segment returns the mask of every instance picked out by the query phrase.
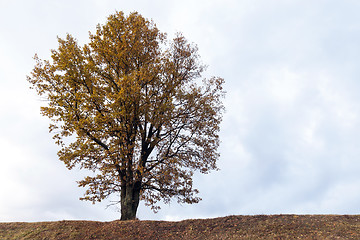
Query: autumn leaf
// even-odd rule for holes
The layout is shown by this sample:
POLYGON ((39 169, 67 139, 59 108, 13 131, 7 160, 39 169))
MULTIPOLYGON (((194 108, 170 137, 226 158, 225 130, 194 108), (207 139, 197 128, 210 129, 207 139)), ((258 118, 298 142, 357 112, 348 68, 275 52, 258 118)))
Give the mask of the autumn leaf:
POLYGON ((135 12, 127 16, 120 12, 109 16, 106 24, 97 26, 96 33, 90 33, 90 42, 81 47, 75 38, 69 34, 63 39, 58 37, 59 49, 52 50, 51 60, 42 60, 35 55, 36 64, 28 80, 42 98, 46 99, 47 105, 41 108, 41 113, 52 120, 50 131, 54 133, 54 139, 61 148, 58 153, 59 158, 70 170, 76 166, 93 171, 95 175, 86 177, 79 182, 79 186, 88 188, 82 200, 101 201, 113 194, 120 194, 121 215, 124 220, 135 218, 139 201, 143 200, 156 211, 160 208, 156 204, 161 200, 168 204, 173 197, 180 203, 197 203, 201 199, 197 196, 198 190, 193 187, 192 177, 195 170, 204 173, 217 169, 219 138, 219 128, 224 107, 221 101, 224 95, 222 78, 216 77, 199 81, 205 68, 201 63, 197 47, 189 42, 179 32, 173 40, 167 40, 166 35, 158 30, 155 24, 135 12))

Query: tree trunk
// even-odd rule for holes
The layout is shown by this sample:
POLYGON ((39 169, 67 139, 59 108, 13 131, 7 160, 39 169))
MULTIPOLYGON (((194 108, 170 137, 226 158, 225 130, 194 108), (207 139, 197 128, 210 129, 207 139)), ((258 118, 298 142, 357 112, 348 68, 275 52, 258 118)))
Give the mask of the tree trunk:
POLYGON ((128 186, 121 190, 121 220, 135 220, 136 218, 137 209, 139 204, 140 196, 140 185, 142 185, 138 182, 133 185, 129 186, 128 186))

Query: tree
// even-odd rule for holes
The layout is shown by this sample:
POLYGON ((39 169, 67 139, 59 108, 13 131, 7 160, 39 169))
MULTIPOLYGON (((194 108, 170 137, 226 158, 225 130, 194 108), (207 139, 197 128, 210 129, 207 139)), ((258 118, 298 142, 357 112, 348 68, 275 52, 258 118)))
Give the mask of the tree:
POLYGON ((180 33, 171 41, 166 41, 166 35, 160 32, 154 23, 144 18, 136 12, 125 16, 121 11, 108 17, 106 24, 97 26, 96 34, 90 34, 90 42, 81 47, 75 38, 68 34, 65 39, 58 38, 59 46, 57 50, 52 50, 51 60, 41 60, 35 55, 36 64, 28 80, 40 96, 46 99, 47 105, 41 108, 42 115, 49 117, 52 121, 49 128, 60 148, 58 153, 59 159, 65 163, 68 169, 75 167, 91 170, 93 174, 78 182, 80 187, 88 187, 82 200, 101 201, 116 192, 120 195, 121 220, 135 219, 140 200, 145 200, 145 204, 152 207, 155 212, 159 209, 157 202, 163 200, 166 204, 174 197, 181 203, 197 203, 201 199, 196 196, 198 190, 193 187, 192 177, 195 170, 204 173, 217 169, 216 162, 219 157, 217 149, 219 145, 219 126, 222 117, 223 107, 221 100, 224 94, 222 78, 214 77, 200 81, 204 67, 200 63, 197 47, 189 43, 180 33))

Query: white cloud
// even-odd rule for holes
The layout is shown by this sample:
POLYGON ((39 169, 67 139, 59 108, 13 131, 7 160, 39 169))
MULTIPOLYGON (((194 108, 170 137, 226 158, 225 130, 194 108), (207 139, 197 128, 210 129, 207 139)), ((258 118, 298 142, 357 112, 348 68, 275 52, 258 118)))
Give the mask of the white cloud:
POLYGON ((88 31, 94 31, 96 23, 103 23, 109 14, 122 10, 127 13, 136 10, 148 18, 152 18, 161 30, 169 33, 169 37, 177 31, 182 31, 189 40, 198 44, 205 63, 210 65, 208 74, 225 77, 228 94, 225 103, 227 109, 222 126, 220 171, 203 176, 196 175, 195 182, 201 192, 202 202, 197 205, 180 206, 175 203, 165 207, 156 215, 142 205, 138 215, 142 219, 157 219, 178 220, 186 218, 211 217, 233 214, 290 213, 357 213, 359 200, 360 140, 359 118, 360 100, 359 68, 360 56, 360 16, 358 12, 360 4, 354 1, 240 1, 144 1, 73 1, 51 2, 18 0, 0 2, 0 44, 0 153, 0 186, 6 198, 0 199, 0 221, 23 221, 67 219, 93 219, 108 220, 119 216, 113 209, 104 210, 106 203, 94 206, 76 200, 83 194, 83 189, 78 189, 75 182, 84 174, 76 171, 69 172, 56 156, 56 148, 47 130, 47 120, 39 115, 40 102, 34 91, 29 90, 25 77, 34 65, 32 57, 36 51, 43 58, 49 58, 51 48, 57 48, 56 35, 63 36, 68 32, 75 36, 82 43, 87 41, 88 31))

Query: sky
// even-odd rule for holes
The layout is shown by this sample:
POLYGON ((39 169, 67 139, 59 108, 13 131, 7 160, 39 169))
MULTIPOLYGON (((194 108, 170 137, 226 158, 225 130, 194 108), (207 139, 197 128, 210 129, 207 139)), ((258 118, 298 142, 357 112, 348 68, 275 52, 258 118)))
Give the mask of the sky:
POLYGON ((232 215, 279 214, 360 214, 360 14, 360 2, 353 0, 192 0, 175 1, 169 0, 135 0, 131 1, 115 0, 0 0, 0 222, 26 221, 90 220, 109 221, 119 219, 120 213, 115 206, 107 207, 113 199, 94 205, 79 200, 86 190, 77 186, 77 182, 87 173, 76 169, 69 171, 57 157, 58 149, 48 131, 49 120, 41 116, 39 108, 45 104, 39 97, 26 80, 35 64, 33 57, 36 52, 43 59, 50 59, 50 49, 57 49, 57 36, 63 37, 70 32, 81 44, 88 43, 88 31, 94 32, 96 25, 105 23, 108 16, 120 10, 126 14, 135 11, 154 21, 159 29, 170 37, 180 30, 189 41, 197 44, 203 62, 209 66, 205 75, 224 77, 227 94, 224 103, 226 110, 221 126, 219 170, 206 175, 196 174, 193 183, 200 191, 201 202, 193 205, 179 205, 175 200, 169 205, 162 205, 162 209, 156 214, 142 204, 137 212, 140 220, 179 220, 193 218, 209 218, 232 215))

